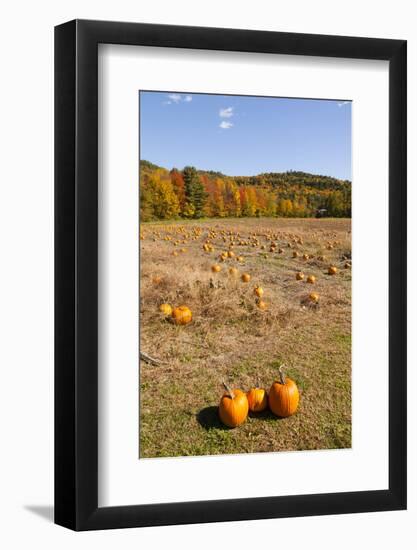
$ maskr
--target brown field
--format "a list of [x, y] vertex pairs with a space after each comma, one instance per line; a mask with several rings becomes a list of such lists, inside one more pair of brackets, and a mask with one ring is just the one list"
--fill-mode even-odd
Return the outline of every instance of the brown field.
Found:
[[[351, 222], [347, 219], [233, 219], [141, 224], [141, 266], [140, 299], [141, 350], [163, 362], [158, 364], [140, 361], [140, 457], [156, 457], [345, 448], [351, 447], [351, 268], [345, 265], [351, 258]], [[229, 430], [219, 422], [217, 406], [223, 393], [222, 382], [246, 391], [258, 383], [267, 389], [278, 376], [277, 368], [283, 362], [287, 367], [286, 373], [299, 385], [300, 403], [297, 413], [285, 419], [277, 418], [269, 411], [250, 415], [244, 425]], [[186, 305], [193, 311], [193, 321], [185, 326], [176, 326], [159, 313], [159, 305], [166, 302], [173, 306]], [[262, 312], [257, 306], [253, 289], [256, 284], [262, 286], [267, 309]], [[244, 256], [240, 263], [235, 257], [219, 262], [219, 255], [231, 247], [236, 256]], [[315, 284], [295, 280], [297, 271], [316, 276]], [[314, 290], [320, 297], [318, 305], [312, 304], [307, 298]], [[251, 274], [251, 282], [244, 284], [239, 277], [244, 272]], [[202, 247], [208, 238], [215, 249], [206, 253]], [[339, 268], [336, 275], [329, 275], [327, 271], [330, 264]], [[211, 271], [212, 264], [219, 264], [222, 269], [218, 274]], [[231, 265], [239, 270], [239, 276], [229, 275]], [[270, 251], [271, 242], [276, 243], [276, 250]], [[300, 257], [293, 258], [293, 251], [299, 251]]]

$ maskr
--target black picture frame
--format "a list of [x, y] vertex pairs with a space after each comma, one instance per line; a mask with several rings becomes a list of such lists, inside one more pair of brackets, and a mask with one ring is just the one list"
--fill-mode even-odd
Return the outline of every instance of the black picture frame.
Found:
[[[406, 134], [406, 40], [396, 40], [241, 30], [79, 20], [74, 20], [55, 27], [55, 523], [76, 530], [86, 530], [316, 515], [395, 510], [406, 509]], [[316, 494], [112, 507], [98, 507], [98, 313], [98, 44], [117, 44], [344, 58], [388, 60], [389, 66], [389, 489], [328, 494]]]

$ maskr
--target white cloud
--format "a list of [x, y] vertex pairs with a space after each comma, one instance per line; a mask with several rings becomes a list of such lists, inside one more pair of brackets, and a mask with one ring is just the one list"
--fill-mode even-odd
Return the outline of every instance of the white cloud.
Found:
[[219, 125], [220, 128], [225, 129], [229, 129], [234, 126], [232, 122], [223, 120]]
[[168, 97], [172, 102], [176, 103], [176, 104], [180, 102], [182, 98], [180, 94], [178, 94], [172, 93], [174, 94], [169, 94]]
[[351, 102], [348, 101], [345, 101], [337, 103], [338, 107], [341, 107]]
[[227, 107], [229, 108], [220, 109], [219, 114], [220, 117], [223, 118], [229, 118], [233, 116], [234, 115], [233, 110], [235, 108], [231, 107]]
[[180, 94], [174, 93], [167, 95], [168, 99], [168, 100], [163, 102], [164, 105], [177, 104], [181, 102], [189, 103], [193, 99], [191, 95], [186, 95], [184, 96]]

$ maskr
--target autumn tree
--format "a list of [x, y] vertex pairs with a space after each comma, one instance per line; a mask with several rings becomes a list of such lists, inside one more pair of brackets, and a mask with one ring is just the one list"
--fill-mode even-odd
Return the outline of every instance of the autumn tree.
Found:
[[169, 219], [177, 217], [190, 218], [198, 218], [204, 215], [210, 217], [251, 217], [255, 216], [310, 217], [316, 215], [317, 210], [325, 208], [330, 217], [351, 217], [351, 182], [326, 176], [294, 171], [279, 173], [266, 173], [255, 176], [247, 176], [231, 177], [215, 171], [198, 171], [193, 167], [185, 167], [182, 173], [175, 168], [169, 172], [165, 169], [146, 161], [140, 161], [140, 210], [141, 220], [146, 221], [156, 219]]
[[328, 196], [326, 203], [326, 207], [328, 211], [328, 215], [332, 217], [338, 217], [342, 215], [344, 209], [343, 206], [343, 196], [340, 192], [336, 191]]
[[151, 176], [145, 178], [141, 188], [141, 213], [145, 221], [148, 219], [172, 219], [179, 215], [179, 202], [169, 177], [159, 171], [155, 171]]
[[218, 217], [224, 217], [226, 214], [225, 210], [224, 197], [224, 181], [220, 178], [216, 178], [214, 182], [214, 186], [212, 198], [212, 208], [213, 216]]
[[140, 187], [140, 218], [142, 222], [150, 221], [154, 219], [152, 196], [151, 190], [147, 184], [144, 181]]
[[180, 171], [175, 168], [173, 168], [170, 173], [171, 181], [174, 191], [177, 196], [179, 204], [180, 210], [182, 212], [184, 208], [185, 204], [185, 186], [183, 177]]
[[278, 214], [284, 217], [291, 217], [293, 214], [293, 204], [291, 200], [289, 199], [280, 199], [278, 206]]

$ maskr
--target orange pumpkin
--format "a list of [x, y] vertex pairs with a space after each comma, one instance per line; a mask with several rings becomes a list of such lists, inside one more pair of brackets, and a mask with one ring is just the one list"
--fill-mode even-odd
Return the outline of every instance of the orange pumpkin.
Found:
[[328, 274], [331, 275], [335, 275], [337, 272], [337, 268], [334, 266], [330, 266], [328, 269]]
[[307, 278], [307, 283], [314, 284], [316, 280], [316, 277], [313, 275], [309, 275]]
[[282, 364], [279, 369], [279, 381], [275, 381], [270, 388], [269, 397], [269, 406], [271, 410], [276, 416], [283, 417], [287, 417], [295, 413], [298, 407], [299, 401], [299, 392], [296, 383], [292, 380], [284, 375]]
[[266, 390], [259, 387], [255, 387], [250, 389], [247, 395], [249, 410], [253, 412], [260, 412], [266, 409], [268, 403], [268, 399]]
[[217, 265], [219, 264], [214, 264], [211, 268], [211, 269], [213, 273], [217, 273], [221, 271], [221, 266]]
[[264, 301], [260, 299], [257, 299], [256, 303], [257, 307], [263, 311], [267, 309], [268, 307], [267, 303]]
[[187, 306], [183, 305], [177, 307], [173, 309], [172, 314], [172, 318], [175, 324], [181, 325], [185, 325], [190, 323], [192, 320], [192, 312]]
[[231, 390], [226, 384], [223, 384], [227, 392], [221, 398], [219, 406], [219, 416], [222, 423], [231, 428], [241, 425], [247, 418], [249, 407], [247, 396], [243, 391], [236, 389]]
[[319, 294], [315, 292], [311, 292], [309, 296], [309, 300], [314, 303], [318, 303], [319, 301]]
[[237, 276], [238, 272], [238, 269], [234, 267], [230, 267], [229, 270], [229, 274], [232, 276]]
[[172, 313], [172, 309], [171, 305], [167, 303], [164, 303], [159, 306], [160, 313], [161, 312], [166, 316], [170, 316]]
[[259, 286], [255, 286], [257, 287], [254, 287], [254, 294], [260, 298], [263, 296], [264, 292], [263, 288]]
[[303, 280], [304, 278], [304, 273], [302, 272], [297, 272], [296, 275], [296, 280]]
[[249, 282], [251, 278], [250, 274], [246, 273], [245, 273], [243, 274], [242, 274], [241, 278], [243, 282], [247, 283]]

